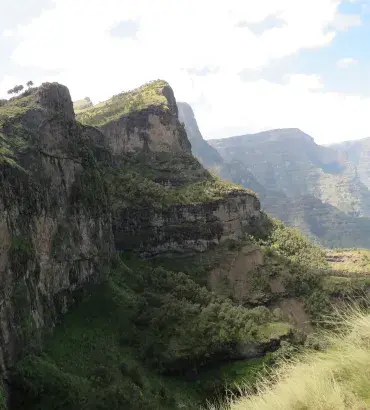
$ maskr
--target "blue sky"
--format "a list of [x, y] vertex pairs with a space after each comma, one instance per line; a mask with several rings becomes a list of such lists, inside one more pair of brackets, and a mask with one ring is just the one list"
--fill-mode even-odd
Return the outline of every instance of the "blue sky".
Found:
[[0, 0], [3, 5], [0, 17], [0, 97], [6, 97], [6, 91], [14, 85], [32, 80], [37, 84], [47, 81], [58, 81], [68, 86], [74, 99], [90, 96], [95, 103], [121, 91], [133, 88], [152, 79], [163, 78], [171, 84], [179, 101], [186, 101], [192, 105], [202, 132], [205, 138], [217, 138], [281, 127], [297, 127], [313, 136], [318, 143], [328, 143], [370, 136], [370, 123], [367, 119], [370, 112], [370, 49], [367, 45], [370, 34], [370, 0], [347, 1], [333, 0], [233, 0], [219, 2], [188, 0], [16, 0], [12, 2]]

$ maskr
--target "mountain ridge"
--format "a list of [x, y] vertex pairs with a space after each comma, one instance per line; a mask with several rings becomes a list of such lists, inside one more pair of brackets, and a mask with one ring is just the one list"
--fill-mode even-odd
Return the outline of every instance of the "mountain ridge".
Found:
[[[258, 193], [264, 210], [292, 226], [296, 226], [315, 241], [320, 242], [325, 246], [357, 246], [368, 247], [370, 243], [367, 238], [370, 212], [370, 193], [368, 185], [370, 181], [370, 173], [366, 172], [366, 157], [360, 170], [352, 158], [359, 152], [348, 153], [346, 149], [338, 149], [334, 146], [323, 146], [316, 144], [313, 138], [297, 128], [284, 128], [218, 139], [205, 140], [207, 145], [193, 147], [194, 154], [201, 159], [205, 156], [209, 146], [218, 151], [222, 158], [216, 166], [203, 164], [223, 177], [250, 188]], [[325, 233], [331, 222], [335, 228], [330, 238]], [[191, 136], [194, 125], [186, 129]], [[342, 237], [342, 242], [335, 239], [335, 236]], [[197, 140], [201, 135], [198, 128]], [[184, 117], [185, 123], [190, 120]], [[355, 143], [350, 146], [359, 147]]]

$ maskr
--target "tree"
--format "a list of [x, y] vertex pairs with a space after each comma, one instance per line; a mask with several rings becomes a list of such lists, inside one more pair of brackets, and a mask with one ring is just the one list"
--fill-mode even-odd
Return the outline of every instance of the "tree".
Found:
[[29, 80], [31, 81], [29, 81], [26, 83], [27, 87], [32, 87], [34, 85], [33, 81]]
[[9, 94], [13, 94], [15, 92], [14, 89], [15, 88], [8, 90], [7, 93]]
[[24, 88], [24, 86], [22, 85], [18, 85], [14, 87], [13, 91], [16, 95], [17, 94], [23, 90]]

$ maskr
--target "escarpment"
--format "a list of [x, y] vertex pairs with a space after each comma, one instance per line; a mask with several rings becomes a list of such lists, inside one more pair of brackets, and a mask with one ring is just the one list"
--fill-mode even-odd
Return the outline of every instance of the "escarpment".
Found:
[[30, 348], [36, 348], [41, 343], [45, 329], [52, 329], [62, 313], [66, 313], [76, 296], [76, 292], [87, 284], [101, 280], [104, 267], [115, 250], [128, 250], [136, 252], [145, 257], [170, 252], [193, 252], [204, 251], [231, 238], [241, 238], [255, 227], [261, 217], [259, 201], [253, 194], [218, 179], [209, 174], [190, 153], [190, 145], [183, 127], [178, 121], [176, 102], [171, 89], [165, 82], [154, 82], [123, 98], [116, 96], [108, 104], [82, 108], [76, 121], [68, 88], [55, 83], [47, 83], [7, 102], [0, 109], [0, 172], [1, 184], [0, 207], [0, 298], [0, 365], [3, 372]]

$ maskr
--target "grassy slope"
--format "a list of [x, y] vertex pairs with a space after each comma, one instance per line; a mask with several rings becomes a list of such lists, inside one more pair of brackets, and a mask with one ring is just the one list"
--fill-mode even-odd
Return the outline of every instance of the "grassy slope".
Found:
[[88, 108], [84, 109], [78, 111], [78, 119], [81, 123], [96, 126], [101, 126], [113, 120], [117, 119], [121, 116], [127, 114], [147, 108], [151, 106], [159, 106], [166, 110], [167, 108], [167, 100], [162, 91], [164, 87], [169, 86], [167, 82], [161, 80], [157, 80], [146, 84], [132, 91], [125, 92], [114, 96], [110, 99]]
[[36, 107], [36, 104], [34, 100], [34, 90], [32, 89], [27, 91], [18, 97], [15, 97], [7, 101], [3, 101], [0, 105], [0, 164], [4, 163], [12, 166], [16, 165], [15, 156], [15, 152], [25, 146], [26, 142], [23, 137], [24, 132], [23, 128], [20, 124], [15, 129], [11, 136], [6, 137], [2, 131], [4, 126], [9, 122], [15, 121], [23, 115], [29, 110]]
[[312, 410], [352, 409], [356, 410], [370, 406], [370, 390], [369, 386], [370, 370], [370, 352], [369, 348], [370, 334], [370, 315], [357, 312], [346, 319], [345, 329], [328, 337], [329, 348], [322, 352], [309, 352], [292, 363], [287, 362], [281, 366], [273, 376], [271, 380], [267, 379], [260, 387], [260, 391], [258, 395], [247, 396], [230, 405], [230, 410], [268, 410], [273, 409], [280, 410], [295, 410], [299, 409]]
[[328, 251], [327, 256], [331, 270], [323, 279], [323, 288], [333, 300], [338, 299], [349, 301], [355, 300], [366, 302], [368, 298], [368, 291], [370, 288], [370, 251], [366, 249], [337, 249]]

